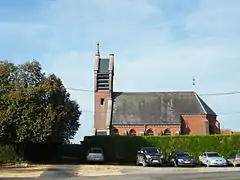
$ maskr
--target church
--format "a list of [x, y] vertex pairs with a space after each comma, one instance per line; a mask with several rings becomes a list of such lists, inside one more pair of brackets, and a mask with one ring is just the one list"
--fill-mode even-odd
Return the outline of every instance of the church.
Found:
[[217, 115], [197, 93], [192, 91], [160, 92], [116, 92], [113, 90], [114, 76], [114, 54], [109, 54], [109, 57], [101, 58], [99, 50], [99, 44], [97, 44], [97, 49], [94, 60], [94, 126], [93, 135], [131, 135], [136, 136], [151, 135], [155, 136], [164, 135], [193, 135], [216, 134], [220, 134], [220, 124], [217, 119]]

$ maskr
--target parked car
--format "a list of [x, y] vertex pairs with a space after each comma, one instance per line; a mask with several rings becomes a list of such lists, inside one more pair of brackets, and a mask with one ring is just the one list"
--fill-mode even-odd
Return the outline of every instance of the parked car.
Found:
[[136, 161], [136, 165], [148, 166], [149, 165], [157, 165], [159, 166], [163, 164], [163, 154], [161, 150], [157, 148], [153, 147], [144, 147], [140, 149], [137, 153]]
[[96, 147], [95, 148], [91, 148], [88, 150], [86, 160], [87, 158], [87, 162], [104, 162], [104, 157], [102, 148]]
[[203, 154], [199, 156], [199, 160], [202, 165], [206, 165], [207, 167], [214, 166], [227, 166], [227, 162], [225, 158], [218, 153], [216, 152], [204, 152]]
[[227, 160], [229, 164], [234, 166], [235, 167], [240, 164], [240, 151], [232, 151], [229, 155], [227, 159]]
[[187, 152], [181, 151], [177, 151], [172, 153], [171, 152], [169, 159], [169, 161], [170, 165], [175, 167], [182, 166], [196, 166], [197, 164], [197, 163], [191, 154]]

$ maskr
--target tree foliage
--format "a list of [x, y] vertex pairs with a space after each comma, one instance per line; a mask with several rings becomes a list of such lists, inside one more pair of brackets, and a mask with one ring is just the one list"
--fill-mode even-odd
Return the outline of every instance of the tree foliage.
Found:
[[7, 61], [0, 61], [0, 141], [4, 141], [10, 143], [35, 142], [68, 142], [76, 133], [80, 125], [79, 120], [81, 113], [79, 106], [75, 101], [70, 100], [70, 95], [66, 90], [60, 79], [53, 74], [47, 75], [43, 72], [39, 62], [35, 61], [19, 65], [16, 65]]

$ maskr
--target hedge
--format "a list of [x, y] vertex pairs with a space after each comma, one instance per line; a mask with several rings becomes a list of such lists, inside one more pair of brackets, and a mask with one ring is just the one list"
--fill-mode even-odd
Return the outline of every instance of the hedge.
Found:
[[10, 163], [14, 163], [18, 161], [19, 159], [19, 157], [15, 150], [15, 148], [13, 146], [9, 145], [0, 144], [0, 164]]
[[179, 150], [180, 151], [185, 151], [190, 152], [198, 161], [198, 156], [205, 151], [215, 151], [226, 157], [228, 156], [231, 151], [240, 149], [240, 135], [197, 135], [185, 136], [182, 135], [178, 136], [88, 136], [84, 138], [84, 144], [86, 149], [93, 147], [102, 147], [107, 162], [114, 162], [120, 160], [130, 163], [134, 163], [136, 156], [136, 151], [142, 147], [156, 147], [161, 149], [167, 158], [171, 152]]
[[24, 155], [24, 159], [33, 163], [75, 163], [81, 161], [84, 156], [83, 153], [84, 151], [81, 144], [70, 144], [50, 143], [29, 143], [26, 148], [25, 151]]
[[50, 143], [28, 143], [24, 149], [23, 153], [21, 149], [21, 144], [8, 145], [4, 144], [0, 144], [0, 164], [12, 163], [16, 163], [23, 160], [32, 163], [79, 163], [84, 160], [83, 159], [85, 156], [83, 146], [79, 144], [70, 144]]

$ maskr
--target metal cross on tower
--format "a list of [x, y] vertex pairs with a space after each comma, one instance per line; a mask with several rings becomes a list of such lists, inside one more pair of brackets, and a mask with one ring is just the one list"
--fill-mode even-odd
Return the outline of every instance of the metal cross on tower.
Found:
[[193, 86], [195, 86], [195, 76], [193, 76], [192, 81]]

